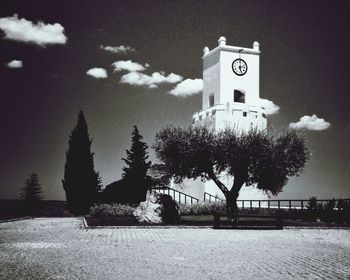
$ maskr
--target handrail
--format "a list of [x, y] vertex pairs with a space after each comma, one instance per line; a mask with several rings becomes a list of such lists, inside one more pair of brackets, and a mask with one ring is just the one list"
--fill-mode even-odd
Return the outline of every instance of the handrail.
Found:
[[[199, 199], [197, 198], [192, 196], [177, 190], [169, 187], [155, 187], [151, 189], [157, 192], [170, 195], [176, 201], [181, 204], [185, 204], [189, 203], [192, 205], [195, 201], [198, 205]], [[184, 200], [181, 200], [181, 195], [184, 196]]]
[[211, 202], [212, 198], [215, 202], [219, 200], [220, 201], [225, 201], [225, 199], [220, 198], [217, 196], [215, 196], [209, 193], [205, 192], [204, 193], [204, 203], [206, 200], [207, 195], [209, 198], [209, 202]]
[[[247, 208], [252, 208], [285, 209], [306, 209], [308, 204], [310, 200], [308, 199], [273, 199], [269, 200], [267, 199], [265, 200], [237, 200], [237, 206], [242, 209]], [[226, 201], [226, 200], [213, 195], [209, 193], [205, 192], [204, 195], [204, 202], [211, 202], [219, 200], [220, 201]], [[324, 204], [334, 200], [332, 199], [315, 199], [316, 204], [324, 206]], [[334, 199], [335, 205], [334, 209], [337, 209], [339, 201], [350, 204], [350, 199]], [[256, 205], [253, 207], [254, 203]]]

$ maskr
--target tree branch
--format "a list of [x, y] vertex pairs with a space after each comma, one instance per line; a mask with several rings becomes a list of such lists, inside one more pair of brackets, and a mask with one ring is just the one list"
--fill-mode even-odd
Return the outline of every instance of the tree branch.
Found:
[[236, 200], [242, 187], [244, 183], [246, 183], [248, 176], [248, 168], [246, 168], [241, 170], [235, 174], [234, 178], [234, 182], [232, 187], [230, 191], [236, 195]]
[[208, 173], [210, 179], [214, 181], [214, 182], [223, 193], [226, 197], [227, 192], [228, 194], [228, 189], [218, 178], [215, 174], [213, 170], [210, 170]]

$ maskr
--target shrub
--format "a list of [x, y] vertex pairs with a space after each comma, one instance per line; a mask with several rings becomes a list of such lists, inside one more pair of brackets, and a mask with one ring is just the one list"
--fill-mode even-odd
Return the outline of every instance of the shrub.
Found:
[[90, 211], [89, 216], [94, 217], [114, 217], [129, 216], [133, 216], [133, 211], [134, 213], [135, 208], [128, 205], [119, 204], [115, 203], [116, 204], [97, 204], [90, 208]]
[[339, 199], [337, 205], [337, 209], [340, 210], [344, 210], [344, 205], [345, 207], [344, 200], [343, 199]]
[[161, 206], [161, 213], [162, 221], [165, 223], [174, 223], [178, 222], [180, 218], [180, 214], [179, 207], [175, 201], [170, 195], [162, 194], [157, 194], [157, 201]]
[[327, 201], [327, 202], [325, 206], [325, 210], [330, 211], [334, 210], [334, 209], [336, 205], [335, 199], [334, 198], [331, 200]]
[[180, 211], [181, 215], [207, 215], [222, 214], [226, 213], [226, 206], [225, 202], [214, 202], [210, 203], [201, 203], [189, 205], [181, 205], [180, 207]]
[[311, 197], [308, 202], [307, 209], [310, 210], [316, 210], [318, 209], [317, 204], [317, 197], [313, 196], [315, 197]]

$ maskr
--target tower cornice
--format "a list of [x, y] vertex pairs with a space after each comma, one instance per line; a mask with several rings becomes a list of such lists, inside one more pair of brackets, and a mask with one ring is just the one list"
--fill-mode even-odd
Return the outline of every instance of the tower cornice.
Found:
[[234, 46], [230, 46], [227, 45], [223, 46], [218, 46], [210, 51], [203, 55], [202, 59], [206, 58], [218, 52], [223, 51], [238, 53], [245, 54], [251, 54], [258, 55], [261, 53], [258, 49], [250, 48], [246, 48]]

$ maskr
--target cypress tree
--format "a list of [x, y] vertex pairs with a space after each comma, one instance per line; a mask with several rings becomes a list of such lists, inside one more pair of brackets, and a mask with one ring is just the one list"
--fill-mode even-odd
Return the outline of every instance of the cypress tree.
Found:
[[138, 203], [145, 200], [147, 190], [150, 184], [150, 177], [146, 174], [151, 165], [151, 161], [147, 161], [148, 157], [147, 152], [148, 147], [146, 143], [142, 141], [143, 137], [139, 133], [138, 129], [135, 125], [132, 134], [132, 138], [131, 149], [126, 151], [127, 157], [121, 159], [128, 165], [123, 168], [123, 172], [122, 176], [125, 183], [128, 189], [128, 202], [133, 203]]
[[87, 124], [83, 112], [79, 111], [77, 126], [72, 130], [69, 141], [69, 147], [66, 153], [66, 160], [64, 172], [64, 177], [62, 181], [65, 192], [68, 205], [70, 212], [75, 215], [83, 215], [88, 213], [91, 206], [97, 201], [98, 191], [100, 188], [101, 181], [98, 173], [94, 171], [93, 153], [91, 153], [91, 145], [92, 141], [89, 137]]

